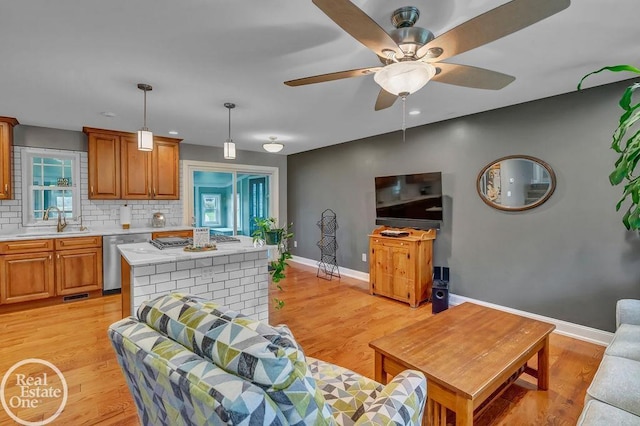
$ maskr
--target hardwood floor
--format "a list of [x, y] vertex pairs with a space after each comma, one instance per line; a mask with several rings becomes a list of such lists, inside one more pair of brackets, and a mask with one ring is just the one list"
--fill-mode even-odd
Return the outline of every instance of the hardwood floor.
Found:
[[[27, 358], [40, 358], [51, 362], [61, 370], [69, 386], [69, 397], [65, 409], [53, 424], [82, 425], [138, 425], [135, 407], [106, 334], [107, 326], [121, 317], [120, 296], [116, 295], [27, 311], [0, 315], [0, 374], [4, 374], [13, 364]], [[414, 310], [407, 305], [384, 298], [369, 296], [367, 283], [350, 278], [328, 281], [316, 278], [316, 270], [293, 263], [282, 283], [283, 293], [272, 287], [272, 295], [284, 300], [286, 305], [281, 311], [270, 311], [270, 323], [287, 323], [308, 355], [337, 364], [373, 378], [373, 350], [368, 347], [368, 342], [417, 320], [431, 316], [431, 304], [424, 304]], [[551, 380], [549, 392], [537, 391], [533, 379], [518, 380], [476, 420], [475, 425], [574, 425], [582, 408], [585, 392], [594, 375], [604, 352], [603, 347], [553, 334], [551, 338], [550, 365]], [[4, 410], [0, 408], [0, 425], [13, 424]]]

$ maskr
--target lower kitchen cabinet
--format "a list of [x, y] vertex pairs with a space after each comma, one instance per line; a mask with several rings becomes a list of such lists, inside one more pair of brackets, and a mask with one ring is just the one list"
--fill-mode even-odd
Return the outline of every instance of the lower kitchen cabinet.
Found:
[[102, 289], [102, 248], [87, 248], [89, 249], [68, 250], [56, 252], [56, 294], [62, 296], [98, 290]]
[[102, 238], [98, 236], [63, 238], [43, 240], [27, 240], [0, 242], [0, 303], [6, 307], [23, 302], [31, 302], [24, 304], [24, 308], [40, 306], [44, 303], [53, 304], [62, 302], [65, 296], [80, 295], [84, 297], [101, 295], [103, 279], [102, 270]]
[[49, 298], [55, 296], [53, 252], [40, 253], [15, 254], [0, 256], [0, 303], [5, 304], [17, 303]]

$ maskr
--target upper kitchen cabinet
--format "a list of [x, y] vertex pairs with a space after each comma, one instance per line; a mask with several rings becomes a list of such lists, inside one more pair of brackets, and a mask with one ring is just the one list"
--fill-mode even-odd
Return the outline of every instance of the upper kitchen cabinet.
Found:
[[154, 139], [154, 149], [151, 154], [152, 159], [151, 163], [152, 185], [152, 198], [156, 199], [165, 200], [179, 199], [179, 146], [177, 141], [165, 138], [158, 137]]
[[13, 127], [19, 123], [15, 118], [7, 117], [0, 117], [0, 200], [7, 200], [13, 198], [12, 185], [12, 156], [13, 134]]
[[[152, 199], [152, 183], [151, 162], [152, 152], [138, 150], [137, 145], [137, 138], [134, 134], [133, 136], [122, 137], [122, 151], [121, 155], [122, 173], [122, 199]], [[154, 142], [154, 150], [156, 149]]]
[[90, 198], [97, 199], [139, 199], [175, 200], [179, 199], [179, 139], [154, 136], [154, 149], [150, 152], [137, 150], [137, 135], [133, 133], [84, 128], [84, 132], [89, 136], [89, 184]]
[[121, 199], [121, 169], [120, 160], [121, 140], [120, 136], [114, 134], [93, 132], [87, 133], [87, 127], [83, 130], [88, 134], [88, 176], [89, 182], [88, 195], [89, 199]]

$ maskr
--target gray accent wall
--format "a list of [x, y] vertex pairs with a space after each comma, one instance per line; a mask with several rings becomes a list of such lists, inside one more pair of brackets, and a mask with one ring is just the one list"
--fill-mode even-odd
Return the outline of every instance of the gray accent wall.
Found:
[[[329, 208], [336, 212], [339, 226], [337, 233], [339, 266], [368, 273], [369, 264], [361, 260], [362, 253], [368, 253], [368, 236], [375, 227], [374, 176], [442, 171], [443, 176], [444, 220], [434, 245], [434, 265], [451, 267], [451, 293], [613, 332], [616, 301], [621, 298], [640, 298], [640, 238], [636, 232], [626, 231], [621, 222], [622, 213], [614, 210], [623, 188], [611, 186], [607, 180], [617, 156], [610, 148], [611, 136], [620, 114], [617, 101], [630, 81], [626, 81], [424, 126], [408, 129], [403, 143], [401, 131], [288, 156], [288, 216], [293, 221], [297, 248], [291, 248], [294, 255], [312, 259], [319, 259], [317, 222], [323, 210]], [[545, 205], [523, 212], [506, 212], [493, 209], [482, 202], [476, 191], [477, 175], [483, 167], [501, 157], [516, 154], [537, 157], [550, 165], [557, 175], [557, 188]], [[393, 107], [401, 127], [400, 107]]]

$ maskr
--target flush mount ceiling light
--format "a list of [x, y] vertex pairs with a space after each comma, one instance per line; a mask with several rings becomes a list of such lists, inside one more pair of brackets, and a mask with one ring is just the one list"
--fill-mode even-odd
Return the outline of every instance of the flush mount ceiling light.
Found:
[[387, 92], [397, 96], [407, 96], [419, 90], [431, 80], [436, 73], [436, 68], [432, 65], [428, 63], [419, 61], [403, 61], [392, 63], [384, 67], [375, 73], [374, 78], [375, 82]]
[[231, 137], [231, 109], [235, 108], [236, 105], [232, 103], [225, 103], [224, 106], [228, 109], [229, 113], [228, 128], [228, 139], [224, 143], [223, 147], [223, 151], [224, 159], [236, 159], [236, 148], [234, 143]]
[[284, 147], [285, 146], [281, 143], [275, 142], [278, 138], [275, 136], [270, 136], [269, 138], [271, 142], [267, 143], [265, 143], [262, 145], [265, 150], [270, 153], [276, 153], [281, 151]]
[[144, 105], [143, 122], [143, 126], [137, 133], [138, 149], [142, 151], [153, 151], [153, 133], [147, 128], [146, 121], [146, 110], [147, 104], [146, 97], [147, 91], [152, 91], [152, 86], [144, 83], [140, 83], [136, 86], [144, 92]]

